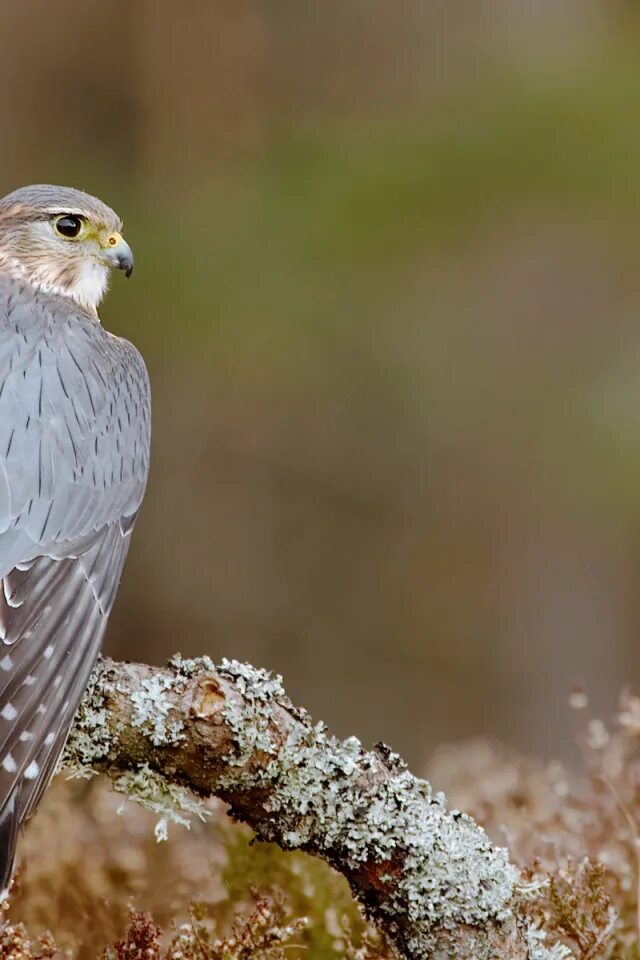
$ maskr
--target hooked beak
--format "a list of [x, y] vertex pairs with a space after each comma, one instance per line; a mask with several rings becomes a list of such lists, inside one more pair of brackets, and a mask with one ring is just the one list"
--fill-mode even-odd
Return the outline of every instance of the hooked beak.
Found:
[[117, 232], [109, 236], [106, 246], [101, 249], [100, 257], [109, 267], [123, 270], [127, 279], [131, 276], [134, 266], [134, 259], [132, 251], [128, 244], [120, 234]]

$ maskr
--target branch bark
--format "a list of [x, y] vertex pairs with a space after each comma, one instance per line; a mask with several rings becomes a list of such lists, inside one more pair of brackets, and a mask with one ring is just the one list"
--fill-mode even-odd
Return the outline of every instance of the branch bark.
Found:
[[245, 664], [225, 660], [217, 668], [207, 657], [189, 661], [177, 656], [164, 668], [102, 660], [96, 668], [65, 751], [63, 765], [78, 773], [97, 772], [110, 776], [117, 789], [163, 813], [194, 808], [191, 791], [201, 797], [217, 796], [228, 804], [230, 815], [252, 827], [260, 839], [275, 842], [285, 849], [298, 848], [323, 858], [348, 879], [354, 895], [407, 960], [431, 958], [541, 960], [548, 954], [530, 935], [513, 902], [518, 872], [509, 864], [506, 851], [492, 846], [483, 830], [467, 815], [445, 809], [445, 798], [409, 772], [402, 759], [382, 744], [366, 752], [355, 738], [339, 741], [288, 700], [279, 678]]

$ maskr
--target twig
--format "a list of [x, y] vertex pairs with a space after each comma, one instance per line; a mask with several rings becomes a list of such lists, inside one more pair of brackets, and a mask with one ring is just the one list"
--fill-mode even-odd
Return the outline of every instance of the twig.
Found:
[[640, 836], [637, 823], [627, 806], [623, 801], [613, 783], [608, 777], [601, 775], [601, 780], [611, 792], [618, 807], [628, 825], [634, 849], [636, 889], [635, 891], [636, 901], [636, 949], [640, 952]]

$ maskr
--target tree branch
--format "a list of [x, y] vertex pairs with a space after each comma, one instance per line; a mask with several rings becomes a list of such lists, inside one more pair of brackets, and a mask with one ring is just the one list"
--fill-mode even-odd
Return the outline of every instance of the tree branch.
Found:
[[193, 795], [218, 797], [229, 804], [231, 816], [251, 826], [259, 838], [320, 856], [345, 876], [368, 915], [385, 931], [406, 960], [432, 958], [540, 960], [548, 955], [512, 905], [518, 871], [509, 864], [506, 851], [492, 846], [483, 830], [467, 815], [445, 809], [445, 798], [409, 772], [402, 760], [382, 744], [367, 753], [354, 737], [340, 742], [288, 701], [279, 678], [248, 665], [225, 660], [216, 668], [208, 658], [187, 661], [178, 656], [164, 668], [100, 660], [75, 722], [62, 763], [75, 774], [98, 772], [108, 775], [120, 791], [168, 816], [199, 809]]

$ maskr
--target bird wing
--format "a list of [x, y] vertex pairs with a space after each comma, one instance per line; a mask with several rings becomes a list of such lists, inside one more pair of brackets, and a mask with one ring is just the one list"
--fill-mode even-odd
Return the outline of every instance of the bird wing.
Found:
[[149, 461], [150, 409], [148, 377], [142, 359], [131, 343], [113, 336], [63, 298], [38, 294], [30, 287], [0, 278], [0, 890], [8, 884], [19, 825], [32, 813], [51, 776], [94, 663], [122, 571], [135, 518], [144, 493]]

